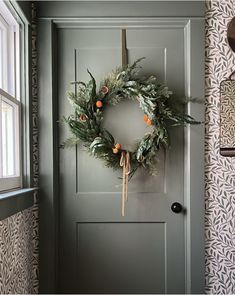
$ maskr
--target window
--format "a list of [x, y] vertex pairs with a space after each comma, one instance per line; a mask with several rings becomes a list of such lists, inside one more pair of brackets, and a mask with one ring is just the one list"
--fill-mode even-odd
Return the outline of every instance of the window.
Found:
[[6, 3], [0, 0], [0, 191], [4, 191], [21, 187], [22, 174], [21, 171], [21, 135], [20, 137], [21, 129], [21, 114], [20, 91], [20, 40], [19, 36], [20, 32], [20, 25], [16, 20]]

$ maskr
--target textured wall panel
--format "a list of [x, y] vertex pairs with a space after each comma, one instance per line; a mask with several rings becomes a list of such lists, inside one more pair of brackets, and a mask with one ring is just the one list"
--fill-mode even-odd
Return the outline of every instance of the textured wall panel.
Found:
[[[32, 26], [32, 54], [31, 59], [32, 65], [31, 71], [32, 103], [32, 137], [33, 169], [33, 187], [39, 187], [39, 146], [38, 135], [39, 131], [38, 114], [38, 83], [37, 50], [37, 7], [35, 1], [32, 4], [32, 18], [31, 22]], [[34, 242], [33, 257], [33, 271], [34, 275], [31, 282], [33, 286], [33, 293], [39, 293], [39, 230], [38, 203], [39, 193], [37, 190], [34, 195], [34, 205], [32, 209], [33, 213], [33, 238]]]
[[220, 148], [235, 148], [235, 110], [235, 81], [228, 80], [224, 80], [221, 84], [220, 89], [220, 123], [221, 121], [220, 132], [221, 136], [220, 141]]
[[35, 220], [33, 208], [29, 208], [10, 217], [0, 222], [0, 294], [9, 294], [35, 293], [35, 286], [34, 281], [37, 276], [37, 267], [35, 267], [35, 237], [34, 226]]
[[206, 185], [206, 254], [206, 292], [217, 294], [235, 294], [235, 193], [235, 159], [231, 158], [226, 158], [220, 155], [219, 151], [220, 137], [220, 118], [219, 114], [220, 106], [220, 83], [228, 77], [235, 68], [235, 55], [230, 49], [227, 42], [227, 27], [230, 20], [235, 14], [235, 0], [222, 0], [218, 1], [206, 1], [206, 20], [206, 159], [205, 157], [206, 173], [205, 177]]

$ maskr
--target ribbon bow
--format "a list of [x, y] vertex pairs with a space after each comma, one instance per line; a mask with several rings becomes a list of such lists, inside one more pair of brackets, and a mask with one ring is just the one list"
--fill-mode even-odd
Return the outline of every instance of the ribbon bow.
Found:
[[120, 160], [120, 166], [123, 167], [123, 176], [122, 193], [122, 216], [124, 216], [125, 208], [125, 202], [128, 202], [128, 176], [130, 172], [131, 168], [130, 159], [130, 153], [127, 151], [122, 151], [122, 152]]

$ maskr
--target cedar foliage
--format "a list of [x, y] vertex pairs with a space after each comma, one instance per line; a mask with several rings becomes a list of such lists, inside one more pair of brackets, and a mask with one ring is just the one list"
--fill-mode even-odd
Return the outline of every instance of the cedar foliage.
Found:
[[[158, 83], [156, 76], [151, 76], [147, 78], [140, 77], [139, 72], [139, 63], [143, 58], [136, 60], [132, 65], [116, 68], [102, 80], [98, 92], [95, 79], [88, 70], [91, 79], [88, 83], [80, 82], [73, 82], [77, 87], [77, 92], [68, 92], [68, 98], [74, 109], [74, 114], [64, 118], [70, 129], [73, 136], [64, 142], [63, 147], [70, 147], [75, 145], [81, 141], [91, 155], [103, 161], [107, 167], [111, 167], [116, 170], [120, 168], [119, 164], [121, 152], [114, 154], [112, 149], [115, 144], [115, 140], [110, 132], [102, 126], [104, 112], [106, 105], [115, 105], [126, 99], [138, 100], [140, 107], [152, 122], [152, 127], [150, 132], [146, 134], [136, 145], [135, 149], [131, 154], [131, 169], [130, 178], [140, 166], [148, 170], [150, 174], [155, 174], [158, 151], [162, 148], [169, 148], [169, 127], [188, 124], [200, 124], [184, 112], [184, 108], [186, 100], [182, 101], [178, 100], [168, 88], [167, 86]], [[96, 105], [97, 100], [102, 100], [103, 104], [103, 108], [97, 108]], [[108, 88], [108, 92], [104, 93], [102, 90], [104, 86]]]

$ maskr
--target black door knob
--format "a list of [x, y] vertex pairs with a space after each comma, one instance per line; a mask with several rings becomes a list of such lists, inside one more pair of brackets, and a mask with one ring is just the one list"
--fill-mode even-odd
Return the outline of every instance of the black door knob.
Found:
[[171, 206], [171, 210], [175, 213], [180, 213], [183, 209], [182, 205], [180, 203], [176, 202], [174, 202]]

